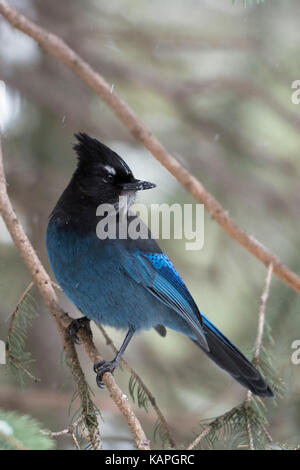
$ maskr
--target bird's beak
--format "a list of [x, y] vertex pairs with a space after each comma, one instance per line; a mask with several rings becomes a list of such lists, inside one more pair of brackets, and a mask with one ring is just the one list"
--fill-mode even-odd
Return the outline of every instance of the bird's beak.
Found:
[[132, 181], [127, 183], [124, 183], [120, 185], [123, 190], [128, 191], [135, 191], [151, 189], [156, 187], [156, 185], [150, 182], [139, 180], [136, 179]]

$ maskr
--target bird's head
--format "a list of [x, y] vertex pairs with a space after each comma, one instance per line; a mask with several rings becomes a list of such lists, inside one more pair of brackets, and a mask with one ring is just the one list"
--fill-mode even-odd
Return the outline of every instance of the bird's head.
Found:
[[102, 143], [84, 133], [75, 134], [77, 142], [73, 147], [78, 156], [78, 165], [72, 179], [73, 192], [75, 190], [83, 201], [88, 205], [98, 205], [102, 203], [106, 203], [115, 204], [121, 195], [133, 196], [136, 191], [154, 188], [156, 185], [149, 182], [136, 179], [129, 167], [126, 163], [119, 155]]

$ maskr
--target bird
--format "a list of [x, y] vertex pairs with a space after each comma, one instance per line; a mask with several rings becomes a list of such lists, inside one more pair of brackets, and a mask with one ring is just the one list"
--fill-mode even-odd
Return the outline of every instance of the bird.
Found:
[[[51, 268], [60, 287], [83, 316], [70, 322], [69, 331], [76, 344], [79, 340], [77, 334], [80, 328], [86, 328], [91, 335], [90, 321], [126, 331], [126, 336], [114, 360], [95, 363], [94, 368], [98, 386], [103, 387], [103, 375], [107, 372], [113, 373], [133, 336], [140, 331], [154, 329], [164, 338], [168, 328], [184, 334], [211, 359], [244, 387], [260, 397], [274, 397], [273, 392], [258, 370], [243, 354], [198, 308], [183, 280], [166, 254], [162, 251], [146, 225], [129, 209], [138, 191], [155, 188], [155, 184], [135, 178], [132, 171], [122, 157], [98, 140], [82, 132], [75, 134], [76, 142], [73, 147], [77, 155], [77, 166], [68, 184], [51, 212], [46, 233], [46, 247]], [[106, 237], [98, 238], [96, 225], [105, 217], [97, 215], [97, 208], [106, 203], [115, 208], [117, 229], [125, 219], [127, 225], [133, 221], [147, 231], [147, 237], [131, 237], [127, 231], [126, 236]], [[123, 197], [127, 204], [119, 203]]]

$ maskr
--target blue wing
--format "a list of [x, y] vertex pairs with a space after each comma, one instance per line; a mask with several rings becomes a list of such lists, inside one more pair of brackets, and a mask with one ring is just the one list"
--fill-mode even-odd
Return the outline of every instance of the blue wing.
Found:
[[203, 324], [202, 317], [192, 297], [174, 266], [166, 255], [162, 253], [144, 253], [140, 251], [126, 260], [125, 269], [128, 274], [137, 282], [142, 284], [153, 295], [171, 309], [182, 317], [189, 325], [203, 348], [208, 351], [209, 349], [203, 328]]

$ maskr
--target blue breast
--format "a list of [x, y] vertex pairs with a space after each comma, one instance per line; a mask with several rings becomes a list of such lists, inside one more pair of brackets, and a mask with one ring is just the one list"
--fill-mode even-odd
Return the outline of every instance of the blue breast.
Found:
[[126, 261], [126, 251], [123, 244], [118, 240], [99, 240], [94, 232], [84, 236], [80, 235], [73, 230], [66, 227], [62, 228], [57, 226], [54, 221], [50, 220], [46, 236], [46, 243], [50, 265], [59, 284], [67, 296], [84, 315], [93, 320], [102, 324], [124, 329], [133, 326], [137, 329], [147, 329], [159, 324], [167, 308], [126, 274], [123, 266]]

